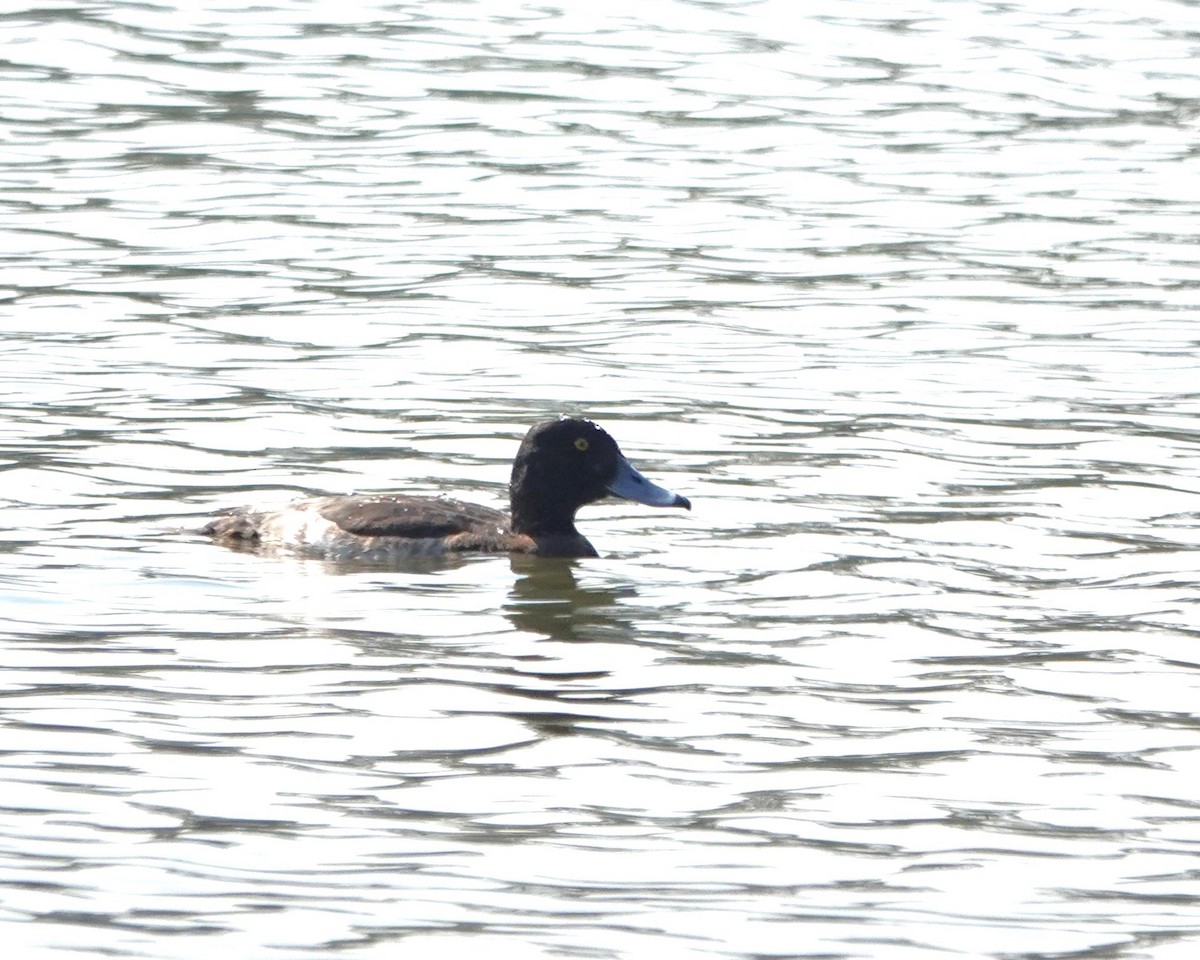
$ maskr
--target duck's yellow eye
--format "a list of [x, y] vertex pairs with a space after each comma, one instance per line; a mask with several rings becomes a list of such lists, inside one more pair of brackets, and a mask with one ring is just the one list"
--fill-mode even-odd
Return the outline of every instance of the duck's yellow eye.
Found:
[[581, 437], [574, 440], [574, 445], [577, 450], [581, 452], [589, 450], [589, 441], [585, 438]]

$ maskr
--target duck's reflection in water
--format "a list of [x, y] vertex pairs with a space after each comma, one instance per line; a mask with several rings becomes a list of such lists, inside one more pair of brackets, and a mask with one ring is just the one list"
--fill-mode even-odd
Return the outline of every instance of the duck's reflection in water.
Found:
[[514, 555], [510, 561], [516, 578], [503, 609], [505, 615], [517, 629], [562, 641], [622, 640], [631, 638], [635, 632], [632, 622], [625, 614], [620, 600], [637, 595], [635, 587], [629, 583], [617, 585], [581, 586], [576, 576], [579, 561], [565, 559], [560, 560]]
[[[595, 586], [581, 585], [577, 577], [581, 566], [578, 561], [515, 556], [510, 560], [516, 577], [502, 609], [516, 630], [536, 636], [539, 642], [612, 643], [631, 646], [637, 630], [621, 600], [637, 595], [632, 583]], [[521, 697], [541, 703], [536, 708], [511, 712], [506, 715], [525, 722], [543, 738], [576, 734], [581, 724], [588, 728], [613, 722], [612, 708], [627, 704], [630, 691], [612, 685], [608, 657], [596, 658], [579, 649], [579, 658], [560, 651], [552, 654], [548, 649], [547, 656], [526, 656], [512, 674]], [[514, 682], [508, 682], [509, 693], [514, 691]]]

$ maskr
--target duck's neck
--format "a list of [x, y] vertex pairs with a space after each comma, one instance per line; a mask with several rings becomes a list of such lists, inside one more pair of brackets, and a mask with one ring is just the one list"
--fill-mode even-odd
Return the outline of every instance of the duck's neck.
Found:
[[513, 497], [510, 502], [512, 533], [527, 535], [535, 541], [537, 554], [541, 556], [566, 557], [590, 557], [599, 555], [589, 541], [578, 532], [574, 524], [574, 509], [548, 504], [547, 499], [540, 499], [536, 510], [523, 497]]
[[513, 532], [530, 536], [536, 539], [547, 536], [579, 536], [574, 524], [574, 509], [544, 499], [538, 502], [535, 510], [531, 498], [512, 496], [510, 500], [511, 521]]
[[542, 535], [533, 537], [536, 547], [536, 555], [544, 557], [576, 558], [583, 557], [595, 557], [599, 554], [587, 539], [577, 532], [569, 535], [559, 534]]

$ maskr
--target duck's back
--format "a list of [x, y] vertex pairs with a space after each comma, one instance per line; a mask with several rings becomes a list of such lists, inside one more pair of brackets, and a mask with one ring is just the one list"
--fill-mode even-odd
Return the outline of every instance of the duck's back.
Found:
[[506, 514], [490, 508], [454, 500], [396, 495], [327, 497], [298, 501], [278, 510], [240, 509], [210, 522], [201, 532], [229, 546], [256, 549], [297, 551], [333, 559], [399, 559], [468, 551], [491, 552], [531, 552], [535, 546], [530, 538], [512, 534]]
[[484, 506], [447, 499], [407, 496], [370, 496], [328, 497], [313, 501], [318, 514], [345, 532], [364, 537], [393, 537], [415, 539], [445, 537], [465, 533], [486, 533], [501, 534], [508, 531], [509, 521], [504, 513]]

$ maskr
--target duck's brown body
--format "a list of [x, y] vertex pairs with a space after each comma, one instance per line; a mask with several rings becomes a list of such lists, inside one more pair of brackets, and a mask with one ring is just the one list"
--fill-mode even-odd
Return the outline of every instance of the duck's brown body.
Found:
[[440, 499], [405, 496], [345, 496], [296, 501], [279, 510], [243, 508], [210, 522], [201, 532], [229, 546], [241, 548], [296, 551], [335, 560], [384, 560], [433, 556], [454, 552], [500, 552], [537, 553], [537, 545], [531, 537], [512, 533], [507, 515], [481, 506]]

